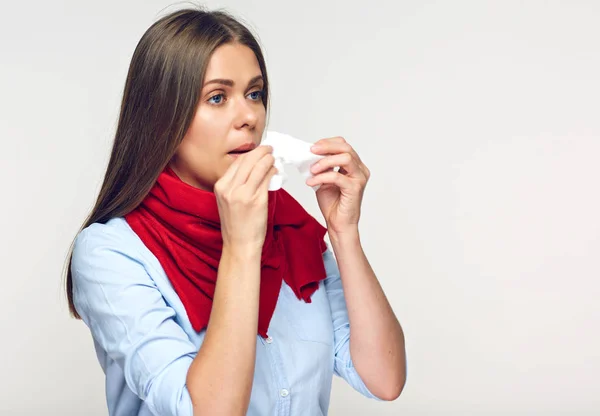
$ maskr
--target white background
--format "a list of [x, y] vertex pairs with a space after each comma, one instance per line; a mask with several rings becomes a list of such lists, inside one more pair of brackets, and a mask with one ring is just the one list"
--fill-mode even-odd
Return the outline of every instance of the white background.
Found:
[[[264, 45], [272, 88], [270, 128], [308, 140], [342, 134], [353, 145], [373, 172], [365, 197], [361, 229], [364, 247], [406, 332], [409, 380], [401, 397], [392, 404], [365, 399], [336, 377], [330, 409], [330, 415], [600, 415], [600, 282], [600, 193], [600, 1], [317, 1], [235, 0], [206, 3], [210, 8], [223, 7], [248, 21]], [[143, 32], [160, 16], [189, 4], [164, 1], [26, 1], [2, 3], [0, 87], [0, 155], [2, 290], [0, 333], [0, 415], [106, 415], [104, 379], [85, 325], [68, 317], [61, 276], [68, 247], [95, 200], [108, 158], [129, 60]], [[316, 217], [322, 220], [311, 189], [293, 176], [288, 188]]]

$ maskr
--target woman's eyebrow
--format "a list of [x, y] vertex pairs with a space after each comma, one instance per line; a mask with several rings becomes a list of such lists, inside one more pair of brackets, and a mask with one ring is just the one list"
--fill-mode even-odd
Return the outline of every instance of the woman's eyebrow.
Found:
[[[213, 83], [225, 85], [231, 87], [235, 85], [234, 81], [229, 79], [214, 79], [209, 81], [204, 84], [205, 86]], [[248, 85], [255, 83], [263, 78], [262, 74], [254, 77], [249, 81]]]

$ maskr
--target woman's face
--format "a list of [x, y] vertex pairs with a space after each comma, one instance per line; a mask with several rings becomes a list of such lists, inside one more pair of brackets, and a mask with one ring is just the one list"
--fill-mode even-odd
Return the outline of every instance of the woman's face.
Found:
[[223, 44], [215, 50], [210, 59], [200, 95], [200, 101], [192, 122], [169, 165], [183, 181], [198, 188], [212, 191], [215, 182], [221, 178], [240, 151], [247, 151], [259, 145], [265, 128], [266, 110], [262, 102], [263, 86], [262, 73], [256, 57], [250, 48], [236, 43]]

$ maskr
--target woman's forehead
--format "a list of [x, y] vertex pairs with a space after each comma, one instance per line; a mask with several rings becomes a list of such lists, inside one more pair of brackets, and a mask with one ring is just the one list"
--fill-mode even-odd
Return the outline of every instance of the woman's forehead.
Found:
[[212, 55], [209, 61], [206, 72], [205, 80], [208, 81], [215, 78], [232, 80], [236, 84], [240, 82], [245, 85], [252, 79], [261, 74], [259, 63], [253, 51], [248, 46], [237, 44], [225, 44], [216, 49]]

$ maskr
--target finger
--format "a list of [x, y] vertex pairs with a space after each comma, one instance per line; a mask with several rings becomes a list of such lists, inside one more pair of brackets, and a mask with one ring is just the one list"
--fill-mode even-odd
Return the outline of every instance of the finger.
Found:
[[351, 178], [338, 172], [332, 171], [327, 171], [327, 172], [319, 174], [307, 179], [306, 184], [312, 187], [317, 186], [328, 184], [332, 184], [335, 185], [341, 189], [347, 190], [351, 190], [355, 185]]
[[241, 159], [238, 167], [232, 179], [232, 183], [240, 185], [246, 183], [250, 173], [258, 161], [264, 156], [269, 153], [272, 153], [273, 149], [271, 146], [267, 146], [263, 145], [258, 147], [251, 151], [238, 157], [237, 159]]
[[316, 143], [327, 142], [333, 142], [342, 143], [346, 142], [345, 138], [341, 136], [334, 136], [336, 137], [323, 138], [316, 142]]
[[242, 157], [237, 157], [231, 164], [223, 175], [221, 179], [222, 182], [227, 183], [231, 182], [243, 160]]
[[349, 153], [360, 163], [360, 158], [356, 152], [353, 148], [344, 138], [340, 137], [336, 137], [332, 138], [322, 139], [314, 143], [314, 144], [311, 148], [312, 152], [319, 155], [327, 155], [343, 153]]
[[263, 178], [257, 189], [257, 192], [267, 192], [270, 184], [270, 182], [274, 175], [276, 175], [278, 171], [274, 166], [272, 166], [267, 173]]
[[350, 153], [343, 153], [325, 157], [317, 162], [311, 166], [311, 173], [314, 175], [321, 173], [329, 169], [333, 168], [338, 167], [346, 172], [351, 175], [360, 172], [360, 168], [358, 164], [355, 160]]
[[246, 182], [246, 184], [254, 190], [256, 190], [260, 185], [265, 177], [270, 171], [274, 166], [275, 160], [272, 154], [267, 153], [253, 166]]

